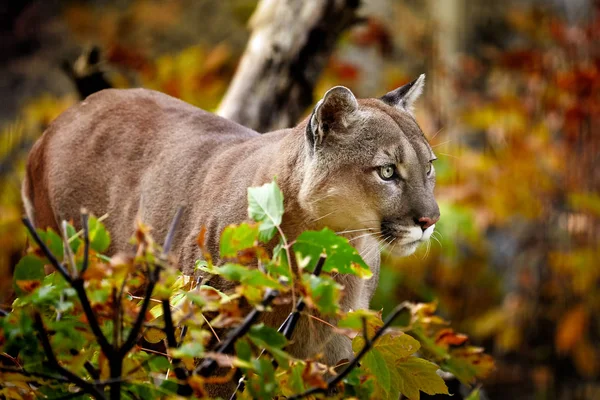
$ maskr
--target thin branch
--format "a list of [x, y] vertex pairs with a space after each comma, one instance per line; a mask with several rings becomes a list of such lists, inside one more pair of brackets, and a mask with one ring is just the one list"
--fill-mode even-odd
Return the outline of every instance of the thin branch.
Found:
[[[173, 323], [170, 303], [169, 299], [164, 299], [162, 302], [162, 306], [165, 325], [164, 330], [166, 337], [168, 348], [176, 348], [180, 345], [177, 342], [175, 335], [175, 328]], [[177, 358], [172, 358], [172, 364], [174, 368], [174, 373], [178, 380], [186, 382], [188, 377], [188, 372], [185, 368], [181, 366], [181, 360]], [[184, 384], [178, 384], [177, 394], [181, 396], [189, 396], [193, 393], [193, 389], [186, 383]]]
[[89, 325], [103, 353], [107, 358], [111, 358], [114, 352], [114, 349], [108, 341], [101, 329], [98, 321], [94, 313], [88, 297], [84, 287], [84, 280], [80, 277], [71, 283], [72, 287], [74, 288], [82, 305], [83, 310]]
[[[255, 307], [246, 317], [242, 323], [229, 333], [228, 337], [218, 346], [215, 352], [221, 354], [232, 354], [235, 342], [249, 331], [252, 326], [258, 319], [263, 312], [264, 309], [271, 304], [274, 299], [278, 296], [279, 292], [273, 289], [268, 289], [261, 303], [260, 307]], [[199, 375], [206, 377], [210, 376], [218, 366], [216, 361], [214, 359], [206, 358], [197, 370]]]
[[175, 348], [179, 346], [175, 337], [175, 330], [172, 318], [170, 302], [169, 299], [162, 299], [162, 305], [164, 320], [165, 324], [164, 331], [166, 335], [167, 344], [169, 348]]
[[80, 276], [84, 274], [88, 267], [89, 263], [89, 250], [90, 246], [89, 229], [89, 215], [85, 209], [81, 209], [81, 221], [83, 233], [84, 247], [84, 257], [81, 271]]
[[296, 277], [295, 276], [298, 272], [293, 270], [292, 266], [292, 262], [290, 250], [290, 246], [287, 241], [287, 239], [283, 231], [279, 225], [275, 225], [278, 231], [283, 242], [283, 248], [285, 249], [288, 266], [291, 279], [291, 283], [292, 303], [293, 307], [295, 307], [296, 303], [295, 282], [294, 281]]
[[46, 257], [52, 265], [64, 278], [67, 282], [72, 283], [73, 280], [69, 273], [63, 264], [59, 262], [46, 245], [40, 237], [31, 222], [27, 217], [23, 217], [22, 220], [31, 235], [36, 243], [40, 248]]
[[[294, 309], [280, 326], [278, 332], [283, 334], [288, 340], [290, 340], [297, 325], [297, 323], [306, 305], [303, 297], [300, 297], [295, 305]], [[318, 276], [321, 274], [326, 259], [326, 255], [321, 255], [313, 271], [313, 275]], [[233, 394], [231, 395], [230, 400], [235, 400], [237, 397], [237, 393], [243, 391], [245, 387], [245, 376], [240, 376], [238, 384]], [[273, 365], [276, 366], [277, 362], [273, 358]], [[264, 348], [259, 356], [260, 357], [264, 352]]]
[[63, 240], [64, 246], [64, 250], [67, 258], [68, 258], [71, 269], [71, 276], [75, 277], [77, 274], [77, 268], [74, 256], [72, 250], [68, 241], [67, 226], [67, 221], [63, 219], [61, 227], [61, 232]]
[[325, 388], [316, 387], [294, 396], [288, 397], [288, 400], [295, 400], [304, 398], [319, 393], [326, 393], [337, 386], [359, 363], [362, 358], [371, 350], [375, 343], [386, 331], [393, 322], [405, 309], [409, 308], [409, 304], [405, 302], [395, 308], [393, 312], [389, 315], [383, 325], [375, 334], [371, 339], [365, 336], [365, 345], [361, 350], [348, 364], [341, 373], [327, 381], [327, 387]]
[[45, 328], [41, 315], [37, 311], [34, 314], [34, 324], [46, 356], [51, 367], [59, 372], [63, 376], [76, 385], [81, 389], [99, 399], [105, 399], [104, 393], [98, 389], [95, 385], [82, 379], [82, 378], [60, 365], [53, 352], [49, 339], [48, 333]]
[[[141, 308], [134, 324], [125, 342], [118, 351], [121, 358], [123, 358], [133, 347], [138, 339], [151, 298], [154, 287], [159, 279], [161, 267], [157, 265], [155, 265], [153, 270], [149, 271], [149, 281], [142, 304]], [[164, 242], [162, 256], [166, 257], [171, 247], [175, 232], [181, 218], [183, 207], [179, 206], [171, 223]]]
[[53, 375], [37, 372], [32, 371], [28, 371], [24, 369], [1, 366], [0, 364], [0, 372], [9, 373], [13, 373], [22, 375], [26, 377], [38, 378], [42, 379], [51, 380], [64, 383], [71, 383], [71, 380], [63, 376], [57, 375]]
[[173, 219], [170, 226], [164, 241], [162, 254], [160, 258], [166, 258], [166, 257], [170, 251], [174, 237], [176, 229], [178, 225], [182, 215], [183, 211], [183, 207], [179, 206]]
[[[287, 319], [287, 323], [282, 332], [289, 341], [296, 327], [301, 314], [305, 307], [305, 303], [303, 298], [300, 298], [293, 312], [289, 315]], [[326, 260], [326, 256], [322, 254], [317, 263], [313, 272], [313, 276], [319, 276], [321, 273]]]
[[[113, 350], [100, 328], [84, 288], [84, 283], [81, 276], [74, 280], [69, 274], [63, 264], [59, 262], [39, 236], [29, 219], [24, 216], [23, 222], [32, 236], [34, 240], [38, 245], [46, 257], [54, 267], [71, 285], [76, 291], [89, 324], [104, 354], [109, 358]], [[82, 221], [84, 225], [84, 237], [87, 238], [86, 243], [88, 243], [84, 250], [84, 265], [85, 269], [89, 255], [89, 236], [87, 233], [87, 214], [82, 214]]]
[[160, 271], [161, 268], [156, 264], [153, 269], [149, 273], [150, 277], [146, 290], [142, 305], [132, 328], [125, 342], [117, 352], [121, 359], [131, 350], [137, 341], [140, 334], [149, 305], [153, 290], [158, 280]]

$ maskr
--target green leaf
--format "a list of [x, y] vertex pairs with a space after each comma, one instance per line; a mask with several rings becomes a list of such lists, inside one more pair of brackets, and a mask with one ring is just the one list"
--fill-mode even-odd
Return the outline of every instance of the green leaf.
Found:
[[67, 236], [69, 239], [70, 246], [72, 250], [73, 253], [76, 254], [80, 245], [81, 245], [82, 241], [79, 237], [74, 237], [77, 235], [77, 231], [71, 224], [67, 224]]
[[376, 385], [380, 391], [386, 394], [385, 398], [398, 398], [399, 396], [390, 397], [392, 392], [392, 387], [391, 376], [392, 372], [387, 363], [386, 364], [386, 359], [382, 353], [378, 351], [369, 351], [363, 358], [362, 365], [364, 365], [369, 372], [376, 378]]
[[99, 253], [105, 252], [108, 248], [110, 244], [110, 235], [103, 224], [94, 216], [90, 216], [89, 221], [89, 227], [90, 247], [95, 251]]
[[250, 330], [248, 334], [250, 338], [257, 346], [262, 347], [270, 347], [282, 349], [287, 344], [287, 340], [284, 335], [280, 333], [275, 329], [266, 325], [262, 322], [261, 324], [253, 325]]
[[[55, 257], [59, 261], [63, 259], [64, 254], [63, 250], [63, 242], [61, 237], [51, 229], [45, 231], [41, 229], [35, 229], [42, 242], [44, 242], [50, 251]], [[34, 243], [33, 238], [29, 232], [26, 232], [29, 238], [31, 243]]]
[[475, 388], [465, 399], [466, 400], [480, 400], [480, 390], [479, 388]]
[[308, 298], [306, 300], [311, 303], [324, 315], [332, 315], [338, 312], [339, 306], [339, 301], [342, 287], [329, 276], [317, 276], [310, 274], [303, 274], [302, 279], [307, 291]]
[[293, 365], [290, 371], [290, 375], [289, 386], [293, 393], [300, 393], [306, 390], [304, 382], [302, 375], [305, 367], [304, 363], [299, 362]]
[[367, 375], [363, 369], [359, 367], [353, 369], [344, 380], [344, 398], [353, 397], [351, 398], [366, 399], [372, 399], [375, 391], [375, 378], [371, 376], [364, 377]]
[[148, 364], [150, 371], [155, 372], [163, 372], [171, 368], [171, 364], [168, 359], [167, 357], [161, 356], [156, 356], [154, 357], [150, 357]]
[[283, 200], [283, 195], [275, 181], [273, 181], [262, 186], [256, 187], [248, 188], [248, 209], [249, 217], [255, 221], [261, 223], [259, 229], [259, 241], [268, 242], [275, 235], [276, 229], [281, 223], [284, 211]]
[[170, 351], [172, 356], [176, 358], [190, 357], [195, 358], [201, 357], [204, 353], [204, 348], [202, 344], [196, 341], [192, 342], [187, 342], [178, 348], [174, 349]]
[[284, 335], [278, 332], [274, 329], [261, 323], [257, 325], [252, 326], [248, 334], [249, 338], [257, 347], [265, 349], [271, 353], [278, 363], [282, 366], [287, 365], [291, 356], [281, 349], [287, 345], [287, 340]]
[[255, 224], [243, 223], [239, 225], [231, 225], [226, 227], [221, 235], [220, 248], [220, 252], [221, 258], [232, 258], [237, 256], [238, 251], [244, 250], [255, 246], [258, 239], [259, 229], [259, 225]]
[[307, 271], [312, 272], [315, 267], [317, 262], [323, 253], [327, 256], [323, 269], [326, 272], [338, 272], [344, 274], [349, 274], [356, 275], [363, 278], [369, 278], [373, 275], [368, 266], [361, 257], [356, 249], [351, 246], [346, 238], [336, 235], [331, 229], [325, 228], [320, 231], [306, 231], [299, 235], [293, 247], [300, 266], [304, 267]]
[[30, 255], [25, 255], [15, 267], [13, 275], [13, 285], [18, 296], [21, 296], [27, 293], [16, 283], [20, 281], [41, 281], [45, 278], [44, 263], [40, 258]]
[[277, 280], [256, 269], [251, 269], [242, 265], [227, 263], [220, 267], [216, 268], [218, 274], [232, 281], [238, 281], [244, 284], [260, 287], [264, 287], [277, 289], [281, 289], [282, 285]]
[[376, 329], [382, 326], [383, 322], [381, 319], [381, 313], [376, 311], [368, 310], [360, 309], [362, 310], [351, 311], [346, 314], [338, 323], [338, 327], [343, 328], [347, 328], [362, 331], [363, 327], [363, 321], [365, 321], [367, 325], [367, 330], [370, 336], [374, 335]]
[[252, 352], [251, 345], [244, 339], [240, 340], [238, 340], [235, 344], [235, 348], [236, 354], [239, 359], [244, 361], [249, 362], [252, 360]]
[[[411, 400], [418, 400], [420, 396], [419, 392], [422, 391], [428, 394], [447, 394], [447, 388], [443, 380], [436, 372], [439, 367], [430, 362], [412, 355], [420, 348], [419, 342], [410, 336], [399, 332], [391, 332], [383, 335], [363, 359], [362, 365], [366, 371], [375, 377], [375, 398], [398, 398], [401, 393]], [[356, 337], [353, 342], [353, 349], [356, 353], [364, 347], [364, 338]]]
[[253, 364], [255, 373], [249, 381], [247, 387], [253, 399], [274, 399], [278, 385], [275, 376], [274, 368], [271, 361], [264, 357], [259, 359], [253, 360]]
[[438, 366], [435, 364], [423, 359], [415, 357], [411, 357], [397, 365], [397, 371], [400, 378], [397, 382], [399, 386], [399, 391], [411, 400], [420, 400], [420, 391], [430, 395], [439, 394], [448, 394], [448, 389], [443, 379], [437, 374]]

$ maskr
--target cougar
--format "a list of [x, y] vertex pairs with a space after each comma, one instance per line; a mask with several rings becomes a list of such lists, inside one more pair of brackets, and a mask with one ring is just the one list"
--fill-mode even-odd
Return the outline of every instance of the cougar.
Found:
[[[92, 95], [57, 118], [34, 145], [29, 156], [22, 194], [27, 214], [37, 227], [57, 229], [63, 219], [78, 220], [82, 206], [98, 216], [109, 213], [105, 223], [112, 235], [110, 253], [128, 251], [136, 217], [152, 226], [155, 238], [163, 238], [178, 207], [184, 205], [184, 211], [172, 248], [183, 271], [191, 274], [195, 260], [203, 257], [196, 240], [202, 227], [206, 227], [206, 247], [215, 262], [219, 260], [219, 239], [224, 227], [247, 220], [247, 188], [270, 182], [275, 176], [284, 196], [284, 214], [282, 230], [291, 241], [305, 230], [327, 227], [350, 239], [374, 273], [368, 280], [348, 275], [338, 275], [334, 278], [345, 287], [341, 304], [343, 310], [367, 308], [378, 282], [381, 244], [386, 242], [393, 253], [404, 256], [413, 253], [419, 244], [428, 240], [440, 215], [434, 196], [435, 172], [432, 163], [436, 157], [412, 114], [413, 104], [422, 92], [425, 78], [422, 74], [418, 79], [377, 99], [357, 99], [349, 89], [339, 86], [330, 89], [316, 105], [310, 115], [294, 128], [261, 134], [164, 94], [146, 89], [107, 89]], [[349, 338], [333, 334], [330, 327], [302, 318], [295, 332], [289, 352], [298, 357], [308, 357], [323, 353], [323, 361], [331, 365], [352, 355]], [[290, 311], [288, 306], [268, 313], [268, 324], [279, 325]]]

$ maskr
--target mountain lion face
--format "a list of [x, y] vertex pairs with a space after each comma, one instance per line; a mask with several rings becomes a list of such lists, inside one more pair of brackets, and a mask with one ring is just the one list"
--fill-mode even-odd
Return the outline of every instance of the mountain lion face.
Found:
[[435, 174], [433, 163], [436, 157], [412, 114], [412, 104], [421, 93], [424, 80], [423, 74], [419, 79], [388, 94], [380, 99], [357, 100], [349, 90], [343, 87], [336, 87], [330, 90], [316, 106], [307, 129], [308, 167], [300, 195], [300, 203], [314, 218], [315, 223], [352, 237], [369, 236], [386, 245], [394, 253], [402, 256], [412, 254], [420, 244], [429, 239], [440, 216], [438, 206], [434, 198]]

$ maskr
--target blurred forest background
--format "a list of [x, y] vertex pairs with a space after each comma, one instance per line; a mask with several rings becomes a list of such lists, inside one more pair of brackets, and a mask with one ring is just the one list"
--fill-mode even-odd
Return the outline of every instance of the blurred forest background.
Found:
[[[484, 385], [489, 399], [600, 399], [600, 127], [600, 0], [514, 0], [499, 2], [480, 0], [364, 0], [360, 12], [365, 20], [343, 34], [315, 90], [315, 100], [333, 85], [346, 85], [361, 97], [378, 97], [425, 72], [427, 76], [426, 93], [416, 106], [416, 117], [437, 152], [438, 198], [442, 216], [427, 258], [424, 250], [404, 260], [383, 255], [385, 266], [373, 308], [387, 311], [402, 300], [437, 301], [440, 312], [497, 358], [497, 370]], [[249, 37], [248, 22], [256, 6], [257, 0], [146, 0], [20, 0], [0, 3], [0, 224], [0, 303], [11, 284], [10, 273], [25, 248], [25, 234], [21, 224], [20, 182], [27, 150], [54, 118], [81, 98], [72, 77], [98, 73], [113, 87], [145, 87], [159, 90], [208, 110], [215, 110], [228, 86]], [[100, 48], [100, 61], [91, 68], [77, 60], [94, 46]]]

